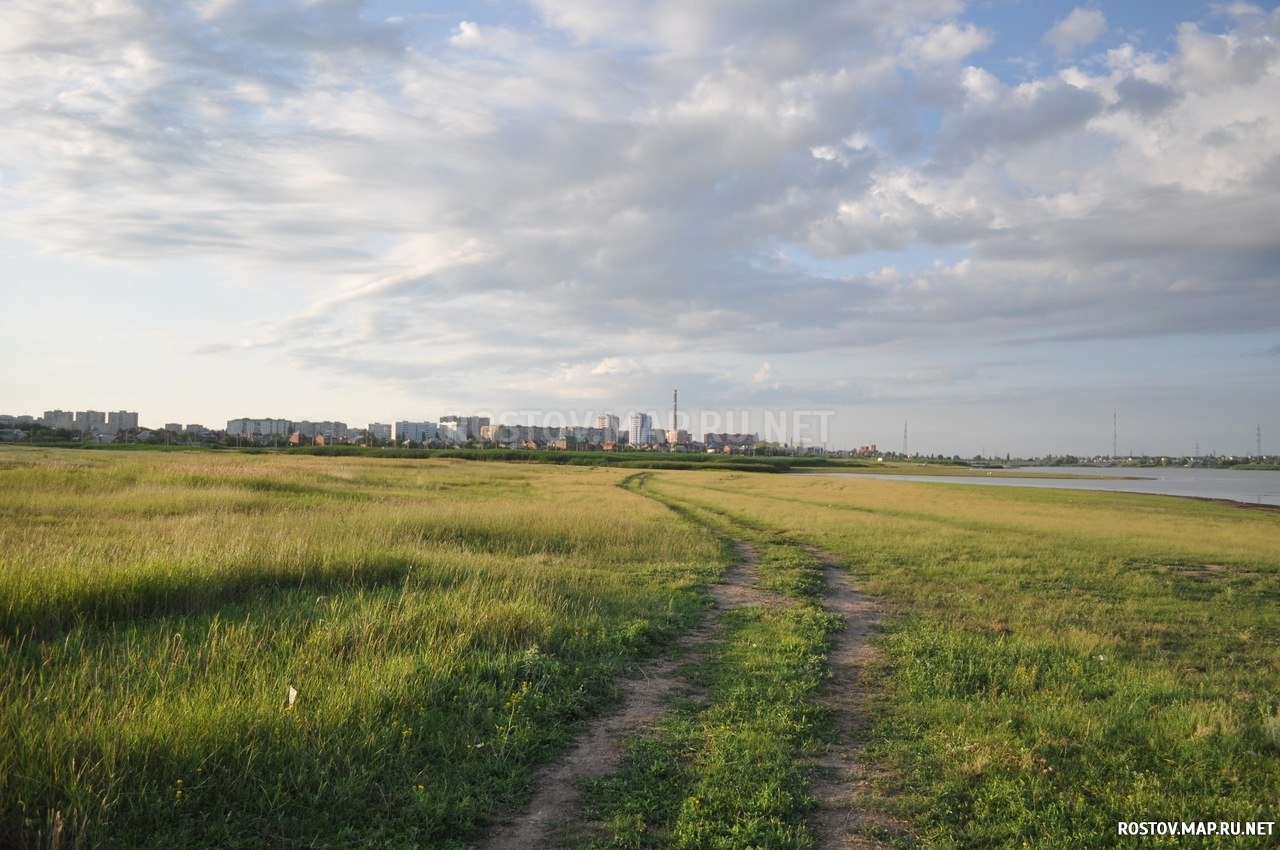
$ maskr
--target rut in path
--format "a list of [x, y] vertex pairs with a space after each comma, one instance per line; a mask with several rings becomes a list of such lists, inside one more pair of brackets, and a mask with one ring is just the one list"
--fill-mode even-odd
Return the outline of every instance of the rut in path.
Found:
[[867, 675], [877, 656], [877, 650], [868, 642], [880, 621], [880, 611], [871, 599], [855, 589], [846, 571], [834, 563], [822, 552], [808, 548], [808, 553], [822, 560], [826, 590], [825, 607], [843, 619], [846, 627], [834, 635], [828, 657], [831, 678], [822, 699], [830, 711], [837, 738], [824, 754], [817, 759], [817, 775], [810, 790], [818, 806], [809, 819], [821, 850], [867, 850], [889, 846], [864, 836], [870, 828], [899, 835], [910, 834], [905, 825], [884, 815], [870, 813], [866, 804], [875, 793], [872, 782], [876, 774], [859, 758], [868, 723], [863, 706], [868, 695]]
[[[476, 846], [481, 850], [529, 850], [551, 846], [568, 837], [583, 808], [576, 782], [581, 779], [601, 777], [618, 769], [628, 740], [646, 731], [663, 713], [665, 700], [684, 681], [678, 674], [680, 660], [660, 659], [641, 665], [638, 676], [620, 681], [622, 706], [618, 713], [595, 720], [562, 759], [536, 771], [532, 780], [537, 790], [527, 808], [495, 826], [490, 835]], [[789, 604], [783, 597], [751, 586], [756, 558], [750, 547], [739, 543], [740, 561], [728, 569], [719, 583], [710, 587], [716, 606], [697, 628], [676, 642], [684, 650], [708, 643], [724, 609], [748, 606], [775, 606]]]

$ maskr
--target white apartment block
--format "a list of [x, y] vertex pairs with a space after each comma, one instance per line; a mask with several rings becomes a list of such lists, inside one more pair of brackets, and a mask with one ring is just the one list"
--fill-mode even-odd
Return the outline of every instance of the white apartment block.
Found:
[[107, 414], [107, 431], [113, 433], [122, 430], [136, 430], [138, 427], [138, 412], [121, 411], [111, 412]]
[[465, 443], [467, 439], [467, 431], [466, 418], [452, 417], [442, 417], [438, 425], [438, 439], [456, 443]]
[[228, 421], [226, 431], [228, 435], [241, 437], [262, 436], [276, 436], [287, 437], [292, 429], [292, 423], [285, 419], [258, 419], [242, 418]]
[[73, 411], [57, 410], [47, 410], [44, 414], [40, 421], [46, 426], [52, 428], [58, 428], [73, 429], [75, 426], [75, 415]]
[[76, 411], [74, 427], [79, 430], [87, 432], [97, 433], [106, 430], [106, 413], [99, 411], [87, 410], [89, 411]]
[[424, 443], [438, 438], [439, 429], [436, 423], [428, 421], [397, 421], [395, 425], [395, 439], [397, 440], [415, 443]]
[[597, 417], [596, 422], [596, 428], [602, 432], [600, 443], [613, 442], [617, 442], [618, 438], [618, 432], [621, 424], [619, 417], [610, 413], [606, 413]]
[[649, 414], [637, 412], [632, 414], [628, 419], [629, 442], [632, 447], [647, 446], [653, 444], [652, 427], [652, 418]]
[[303, 437], [311, 439], [322, 436], [326, 442], [330, 443], [345, 440], [350, 436], [348, 426], [344, 422], [332, 421], [315, 422], [309, 421], [299, 421], [293, 423], [293, 430], [297, 432]]
[[491, 424], [490, 417], [449, 415], [441, 417], [439, 423], [442, 439], [447, 426], [450, 433], [455, 433], [462, 436], [447, 438], [459, 442], [464, 442], [469, 439], [482, 439], [482, 429]]
[[369, 423], [367, 431], [372, 439], [388, 442], [392, 439], [392, 425], [384, 423]]

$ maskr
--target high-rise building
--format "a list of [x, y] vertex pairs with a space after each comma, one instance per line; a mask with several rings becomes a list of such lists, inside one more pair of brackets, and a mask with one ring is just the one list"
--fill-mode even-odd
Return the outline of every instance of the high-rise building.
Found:
[[618, 438], [618, 431], [620, 427], [620, 421], [619, 417], [610, 413], [606, 413], [597, 417], [596, 422], [596, 428], [602, 431], [602, 438], [599, 442], [616, 442]]
[[482, 438], [482, 428], [491, 424], [490, 417], [449, 415], [440, 417], [439, 423], [442, 438], [446, 431], [453, 436], [447, 437], [457, 442], [464, 442], [470, 439], [478, 440]]
[[279, 419], [258, 419], [243, 418], [227, 421], [227, 434], [231, 436], [249, 437], [254, 436], [278, 436], [287, 437], [292, 429], [292, 424], [289, 420]]
[[648, 413], [635, 412], [628, 419], [629, 442], [632, 447], [647, 446], [653, 444], [652, 431], [652, 418]]
[[573, 436], [580, 445], [588, 444], [597, 446], [616, 442], [618, 437], [618, 430], [616, 426], [610, 429], [600, 427], [570, 426], [562, 429], [562, 438]]
[[107, 431], [113, 433], [123, 430], [136, 430], [138, 427], [138, 412], [121, 411], [111, 412], [107, 414]]
[[368, 431], [371, 438], [378, 441], [389, 442], [392, 438], [392, 425], [381, 423], [370, 423], [368, 426]]
[[46, 426], [52, 428], [58, 428], [73, 429], [75, 426], [75, 415], [72, 411], [58, 410], [50, 410], [44, 412], [41, 422]]
[[395, 440], [416, 443], [424, 443], [438, 438], [438, 428], [436, 422], [422, 421], [397, 421], [395, 425]]
[[76, 411], [74, 427], [79, 430], [90, 433], [98, 433], [104, 431], [106, 427], [106, 413], [99, 411], [87, 410], [89, 411]]
[[310, 439], [322, 436], [327, 443], [333, 443], [342, 441], [348, 438], [350, 430], [345, 422], [333, 421], [315, 422], [311, 421], [300, 421], [292, 423], [292, 430], [296, 431], [303, 437]]
[[448, 416], [440, 418], [438, 425], [438, 439], [454, 443], [464, 443], [467, 439], [467, 432], [466, 417]]

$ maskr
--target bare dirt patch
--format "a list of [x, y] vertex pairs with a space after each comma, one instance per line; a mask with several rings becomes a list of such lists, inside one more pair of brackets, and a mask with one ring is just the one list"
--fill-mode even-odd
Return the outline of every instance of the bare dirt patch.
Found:
[[[522, 850], [552, 846], [570, 838], [583, 810], [578, 781], [603, 776], [618, 770], [628, 739], [646, 732], [663, 714], [667, 698], [686, 682], [679, 674], [681, 659], [661, 658], [641, 665], [636, 676], [617, 682], [622, 695], [619, 712], [593, 721], [563, 758], [534, 772], [535, 795], [524, 810], [495, 825], [489, 836], [476, 846], [481, 850]], [[752, 586], [755, 552], [745, 545], [739, 545], [740, 562], [731, 566], [710, 590], [717, 606], [696, 629], [677, 640], [678, 654], [709, 642], [722, 611], [738, 607], [788, 604], [784, 597]]]

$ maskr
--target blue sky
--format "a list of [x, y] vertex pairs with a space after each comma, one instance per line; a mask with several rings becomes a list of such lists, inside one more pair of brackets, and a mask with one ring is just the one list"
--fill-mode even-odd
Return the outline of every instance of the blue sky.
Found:
[[0, 413], [129, 408], [151, 425], [259, 416], [370, 422], [482, 411], [511, 422], [668, 408], [675, 386], [692, 424], [822, 421], [826, 426], [764, 436], [899, 449], [907, 421], [912, 451], [975, 454], [1107, 453], [1116, 412], [1122, 452], [1251, 452], [1259, 425], [1269, 452], [1280, 446], [1280, 21], [1275, 3], [1036, 3], [1007, 0], [608, 2], [601, 0], [452, 3], [231, 0], [188, 2], [14, 0], [0, 11], [0, 330], [12, 356], [0, 380]]

